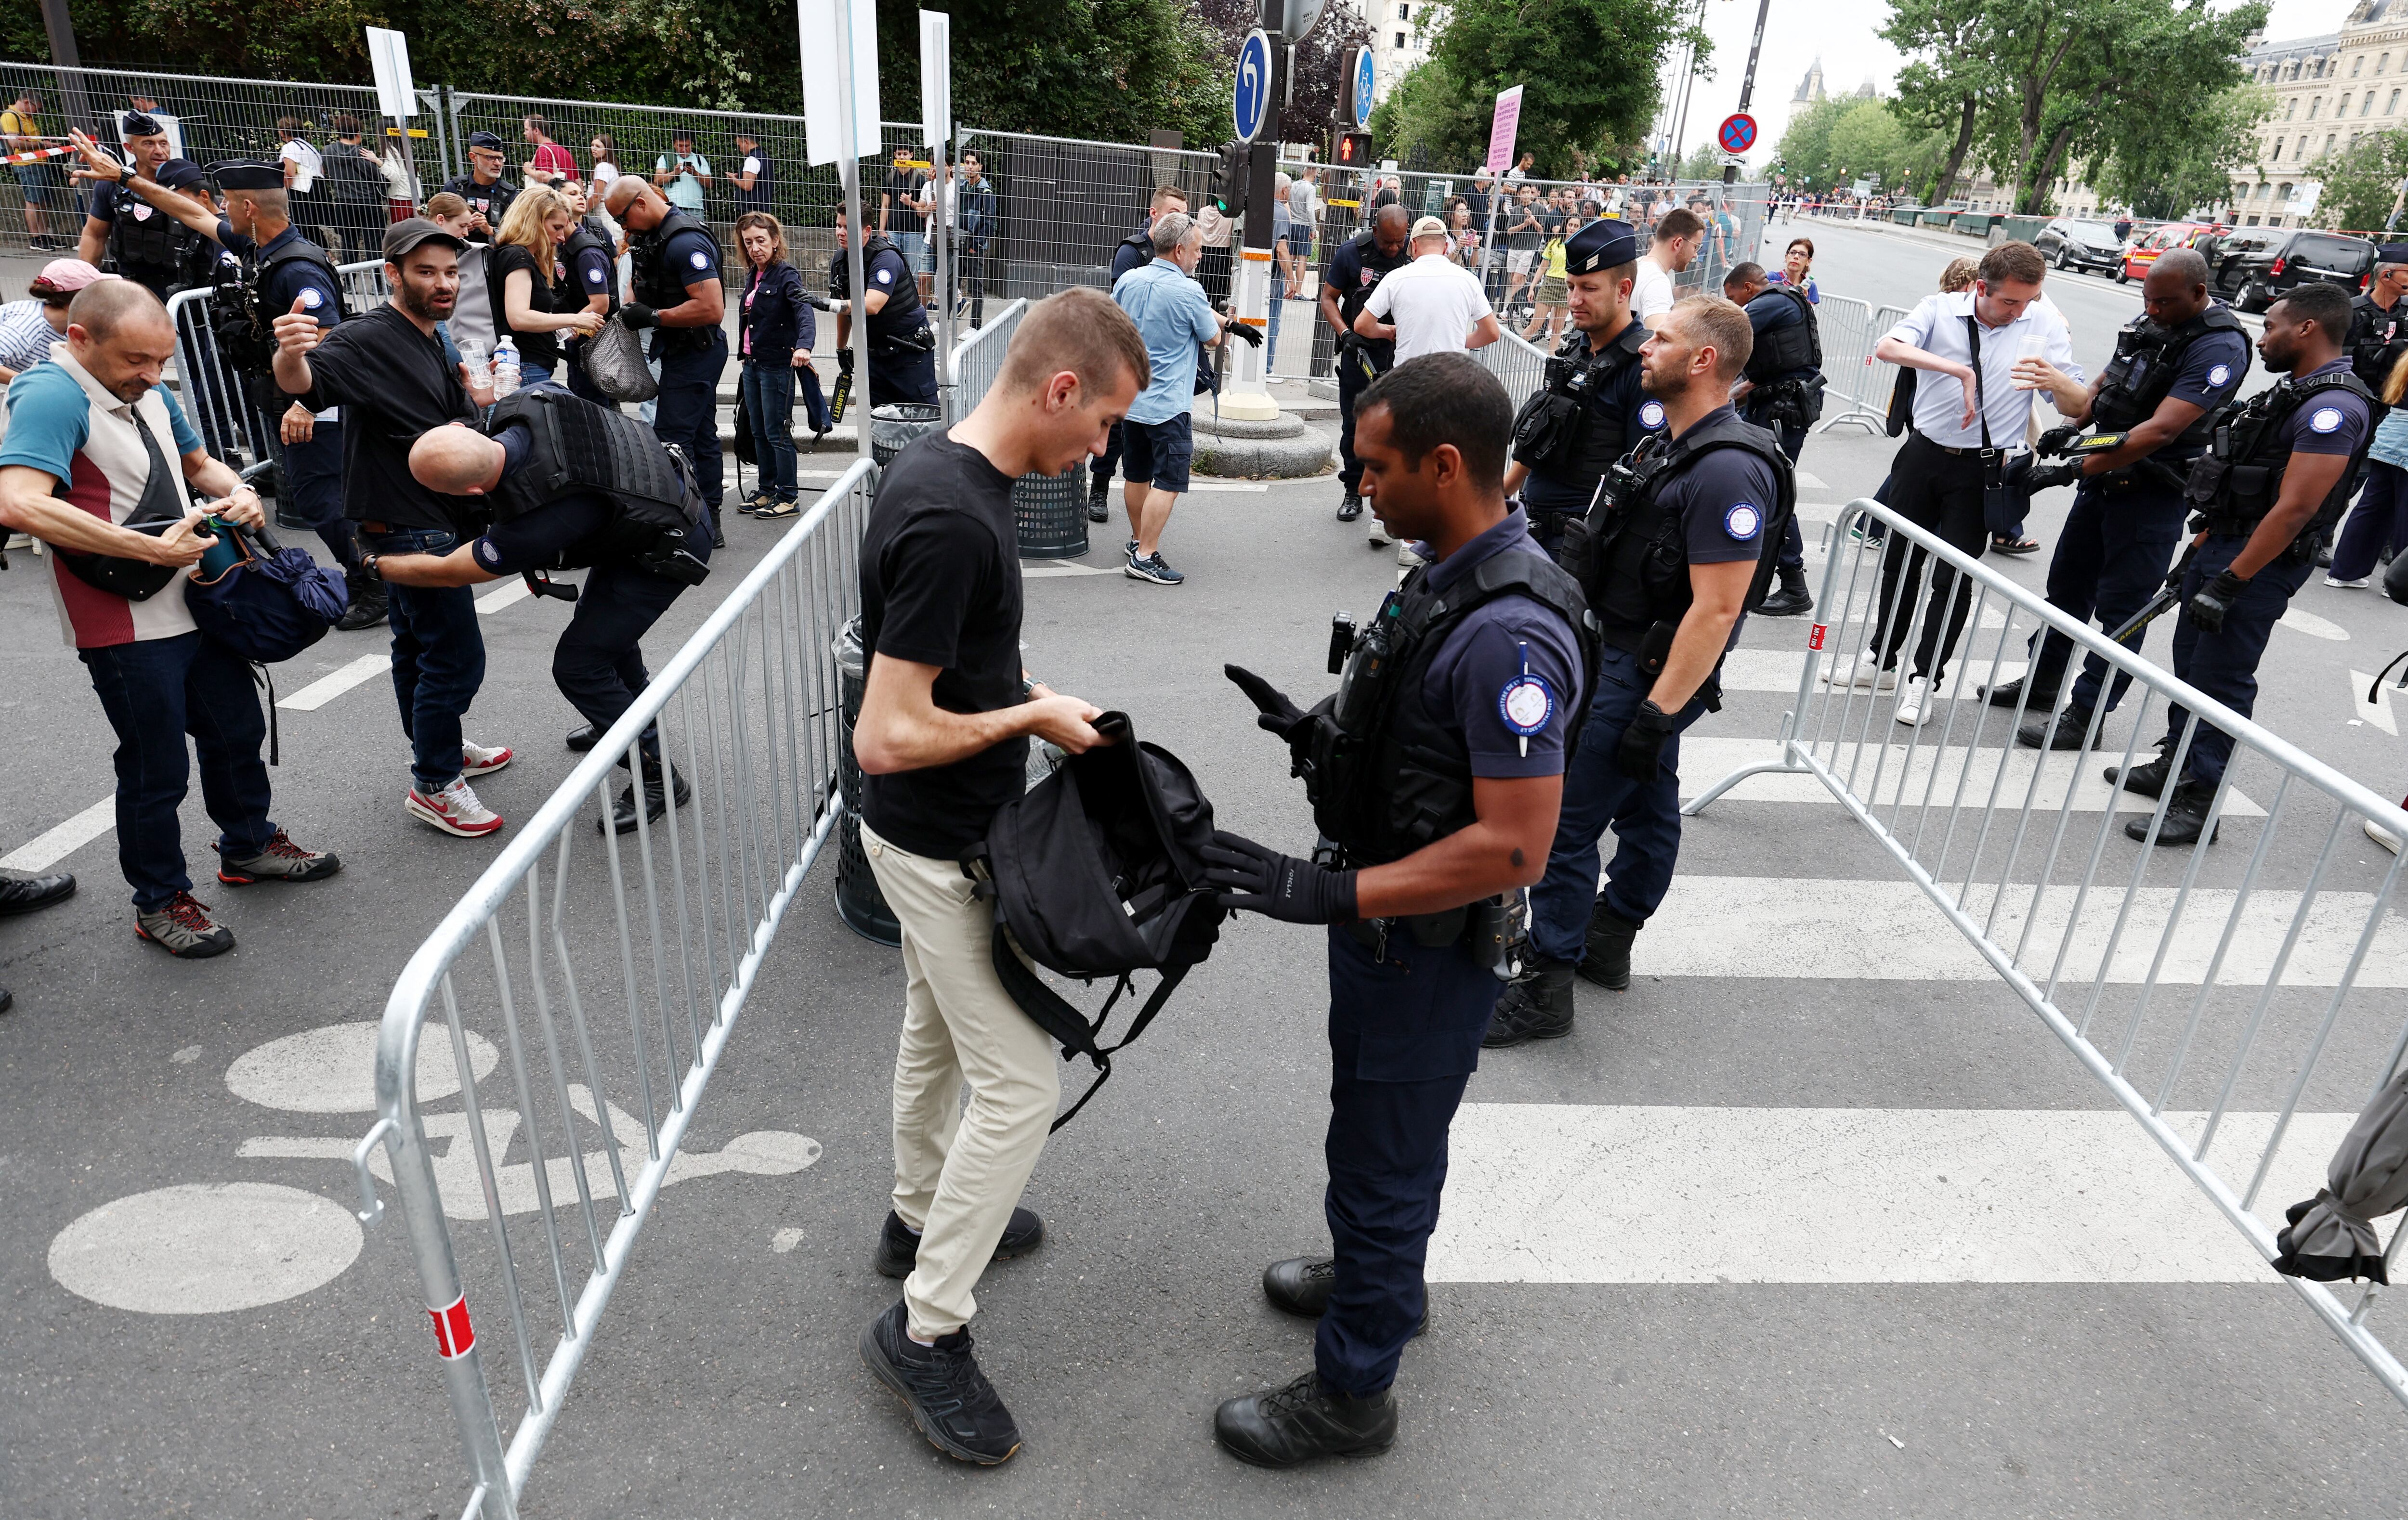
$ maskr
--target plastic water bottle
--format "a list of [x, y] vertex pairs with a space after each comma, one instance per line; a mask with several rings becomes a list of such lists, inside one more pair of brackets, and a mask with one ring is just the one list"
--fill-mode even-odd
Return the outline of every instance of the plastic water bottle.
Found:
[[487, 363], [481, 343], [475, 339], [467, 339], [458, 344], [462, 363], [467, 373], [467, 382], [472, 389], [489, 389], [493, 382], [493, 371]]
[[496, 400], [511, 395], [520, 387], [521, 370], [519, 354], [513, 338], [505, 336], [497, 342], [492, 366], [492, 384]]

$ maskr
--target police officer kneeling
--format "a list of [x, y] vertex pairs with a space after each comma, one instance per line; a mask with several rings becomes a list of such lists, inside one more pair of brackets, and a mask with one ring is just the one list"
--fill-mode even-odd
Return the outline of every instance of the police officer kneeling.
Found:
[[1625, 222], [1608, 219], [1589, 222], [1564, 245], [1570, 331], [1546, 365], [1544, 387], [1526, 401], [1514, 421], [1512, 464], [1504, 480], [1509, 495], [1519, 491], [1537, 540], [1552, 551], [1569, 520], [1586, 514], [1604, 474], [1647, 435], [1663, 431], [1666, 408], [1642, 390], [1640, 351], [1650, 331], [1630, 309], [1640, 249], [1635, 231]]
[[[2248, 369], [2249, 341], [2239, 318], [2209, 296], [2206, 261], [2193, 250], [2176, 248], [2155, 262], [2143, 284], [2143, 312], [2119, 334], [2115, 356], [2087, 390], [2041, 359], [2019, 361], [2018, 369], [2057, 394], [2058, 409], [2081, 429], [2076, 458], [2034, 469], [2027, 479], [2035, 489], [2078, 480], [2079, 486], [2051, 560], [2046, 586], [2049, 603], [2079, 619], [2096, 618], [2112, 632], [2145, 606], [2163, 582], [2182, 533], [2184, 477], [2230, 406]], [[1989, 704], [2011, 708], [2023, 699], [2029, 718], [2017, 736], [2025, 747], [2080, 750], [2107, 677], [2105, 661], [2089, 655], [2052, 728], [2050, 716], [2073, 646], [2067, 637], [2043, 628], [2027, 677], [1988, 687]], [[2129, 681], [2120, 675], [2105, 696], [2112, 711]], [[2137, 651], [2146, 632], [2127, 640]]]
[[1512, 407], [1498, 381], [1467, 353], [1428, 354], [1401, 364], [1364, 390], [1355, 423], [1364, 489], [1393, 531], [1426, 540], [1430, 564], [1411, 573], [1354, 640], [1340, 695], [1304, 714], [1256, 676], [1230, 667], [1272, 730], [1287, 737], [1326, 843], [1311, 859], [1294, 859], [1225, 831], [1206, 852], [1223, 905], [1300, 924], [1327, 925], [1333, 1078], [1326, 1206], [1335, 1259], [1290, 1259], [1266, 1269], [1263, 1289], [1276, 1307], [1319, 1320], [1313, 1369], [1280, 1388], [1224, 1402], [1214, 1424], [1220, 1443], [1247, 1462], [1283, 1468], [1320, 1455], [1371, 1455], [1395, 1441], [1398, 1411], [1391, 1388], [1403, 1349], [1426, 1318], [1423, 1269], [1445, 1169], [1447, 1135], [1497, 998], [1504, 895], [1535, 880], [1560, 805], [1570, 715], [1582, 710], [1591, 664], [1577, 586], [1530, 541], [1524, 513], [1508, 508], [1501, 487]]
[[[480, 429], [459, 423], [428, 431], [409, 450], [410, 475], [429, 491], [492, 499], [494, 523], [483, 537], [445, 554], [368, 555], [367, 573], [391, 583], [427, 587], [466, 586], [520, 574], [591, 566], [575, 610], [555, 649], [552, 670], [556, 686], [599, 735], [619, 719], [649, 682], [638, 641], [684, 589], [704, 580], [711, 546], [707, 517], [688, 466], [637, 420], [545, 380], [495, 403]], [[680, 806], [689, 798], [688, 782], [661, 762], [656, 724], [640, 738], [645, 819], [663, 816], [671, 789]], [[631, 782], [614, 809], [611, 824], [619, 834], [636, 829], [636, 786]]]
[[[1726, 299], [1690, 295], [1663, 314], [1642, 350], [1643, 384], [1667, 410], [1670, 435], [1649, 439], [1609, 477], [1589, 517], [1568, 529], [1562, 559], [1582, 583], [1604, 643], [1594, 695], [1565, 783], [1564, 802], [1544, 877], [1529, 895], [1530, 964], [1504, 994], [1485, 1042], [1494, 1048], [1570, 1033], [1575, 972], [1611, 990], [1627, 989], [1633, 939], [1668, 892], [1679, 849], [1678, 734], [1721, 704], [1717, 672], [1742, 614], [1764, 599], [1795, 502], [1793, 469], [1770, 432], [1742, 421], [1726, 397], [1746, 364], [1754, 337], [1745, 312]], [[1611, 825], [1618, 843], [1598, 895], [1598, 839]]]
[[[2172, 644], [2174, 674], [2246, 718], [2254, 709], [2257, 666], [2289, 600], [2313, 571], [2315, 547], [2346, 506], [2352, 477], [2371, 440], [2373, 399], [2352, 370], [2344, 344], [2350, 323], [2349, 298], [2338, 287], [2318, 283], [2297, 286], [2268, 309], [2258, 349], [2268, 369], [2286, 379], [2252, 397], [2222, 425], [2189, 474], [2185, 499], [2197, 509], [2195, 549], [2179, 574], [2185, 611]], [[2197, 842], [2230, 755], [2232, 738], [2200, 721], [2157, 836], [2159, 845]], [[2172, 703], [2158, 755], [2124, 778], [2127, 791], [2160, 796], [2191, 713]], [[2144, 840], [2151, 818], [2128, 823], [2128, 836]]]

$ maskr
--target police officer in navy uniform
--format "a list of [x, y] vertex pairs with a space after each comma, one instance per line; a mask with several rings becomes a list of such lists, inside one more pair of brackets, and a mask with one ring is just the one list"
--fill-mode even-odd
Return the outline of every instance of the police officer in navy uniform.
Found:
[[448, 179], [439, 189], [461, 196], [469, 208], [467, 241], [490, 245], [521, 187], [504, 177], [506, 154], [502, 139], [496, 134], [481, 131], [469, 134], [466, 144], [470, 172]]
[[1665, 405], [1643, 392], [1639, 352], [1649, 332], [1630, 308], [1640, 247], [1635, 230], [1621, 221], [1592, 221], [1567, 241], [1564, 248], [1571, 330], [1546, 366], [1544, 386], [1526, 401], [1515, 420], [1512, 463], [1504, 480], [1509, 495], [1518, 492], [1539, 543], [1553, 552], [1568, 521], [1586, 514], [1603, 475], [1645, 437], [1665, 428]]
[[[899, 248], [883, 233], [873, 233], [864, 243], [862, 252], [866, 294], [863, 304], [867, 314], [869, 369], [868, 400], [872, 407], [896, 403], [938, 403], [934, 368], [934, 337], [912, 267]], [[851, 304], [849, 298], [835, 309], [838, 343], [841, 353], [851, 354]]]
[[[571, 310], [579, 301], [607, 318], [616, 314], [621, 306], [614, 243], [591, 214], [579, 219], [556, 253], [566, 275], [554, 296], [555, 309]], [[564, 348], [568, 388], [579, 396], [598, 405], [615, 407], [616, 403], [593, 383], [582, 362], [585, 338], [571, 335]]]
[[[2052, 392], [2082, 448], [2076, 457], [2033, 469], [2028, 479], [2034, 489], [2079, 482], [2047, 572], [2048, 600], [2071, 616], [2115, 630], [2157, 594], [2175, 555], [2186, 513], [2183, 480], [2233, 402], [2249, 367], [2249, 340], [2238, 317], [2209, 295], [2206, 261], [2193, 250], [2176, 249], [2160, 255], [2143, 282], [2143, 313], [2121, 331], [2114, 358], [2087, 389], [2037, 358], [2019, 362], [2018, 372]], [[2073, 646], [2063, 635], [2042, 629], [2026, 676], [1989, 686], [1985, 698], [1994, 706], [2013, 707], [2022, 699], [2028, 719], [2017, 736], [2027, 748], [2081, 749], [2107, 679], [2106, 662], [2089, 655], [2053, 726], [2050, 718]], [[2112, 711], [2129, 681], [2119, 674], [2104, 696]], [[2137, 651], [2145, 638], [2144, 630], [2128, 640]]]
[[2355, 374], [2369, 390], [2378, 394], [2401, 353], [2408, 349], [2408, 243], [2387, 243], [2378, 246], [2376, 262], [2367, 290], [2352, 299], [2352, 322], [2345, 346]]
[[[87, 262], [148, 287], [164, 302], [180, 290], [207, 283], [214, 257], [206, 238], [174, 216], [161, 212], [127, 183], [103, 181], [95, 188], [79, 249]], [[146, 180], [170, 190], [186, 191], [203, 182], [198, 166], [170, 155], [170, 140], [162, 123], [145, 112], [127, 112], [122, 126], [126, 165], [134, 171], [136, 182]]]
[[[488, 497], [494, 503], [494, 527], [445, 554], [371, 554], [366, 567], [380, 582], [428, 587], [467, 586], [523, 573], [538, 585], [550, 569], [589, 568], [552, 662], [554, 682], [598, 738], [624, 713], [649, 683], [638, 641], [683, 590], [705, 578], [712, 544], [691, 472], [634, 417], [580, 399], [553, 381], [542, 380], [495, 403], [480, 428], [457, 423], [423, 434], [409, 452], [409, 469], [420, 485], [450, 495]], [[690, 798], [687, 782], [661, 761], [656, 724], [639, 738], [645, 817], [653, 822]], [[635, 830], [638, 784], [632, 782], [613, 807], [612, 825], [621, 835]]]
[[1377, 209], [1369, 227], [1340, 247], [1327, 263], [1319, 299], [1321, 311], [1337, 334], [1336, 367], [1340, 424], [1340, 436], [1341, 500], [1336, 514], [1339, 521], [1351, 523], [1360, 519], [1362, 466], [1354, 445], [1354, 413], [1363, 391], [1394, 361], [1394, 341], [1366, 338], [1354, 333], [1353, 324], [1383, 277], [1412, 262], [1408, 237], [1412, 217], [1399, 203]]
[[[2258, 350], [2268, 369], [2287, 378], [2251, 398], [2227, 420], [2189, 473], [2185, 498], [2195, 509], [2193, 552], [2178, 573], [2184, 609], [2172, 644], [2174, 674], [2245, 718], [2253, 711], [2257, 668], [2274, 625], [2314, 569], [2315, 546], [2345, 507], [2351, 477], [2371, 441], [2375, 401], [2353, 370], [2344, 345], [2350, 327], [2350, 299], [2338, 287], [2315, 282], [2295, 287], [2267, 310]], [[2233, 749], [2231, 738], [2202, 720], [2191, 740], [2157, 839], [2161, 845], [2196, 842]], [[2123, 784], [2142, 796], [2161, 796], [2190, 713], [2173, 703], [2157, 758], [2132, 768]], [[2128, 836], [2143, 839], [2151, 818], [2128, 823]]]
[[1225, 831], [1205, 850], [1224, 907], [1326, 926], [1332, 1073], [1326, 1206], [1334, 1255], [1277, 1262], [1264, 1271], [1263, 1289], [1276, 1308], [1318, 1320], [1313, 1369], [1282, 1387], [1222, 1403], [1214, 1426], [1222, 1446], [1249, 1463], [1283, 1468], [1324, 1455], [1366, 1455], [1387, 1449], [1398, 1433], [1393, 1383], [1404, 1346], [1426, 1324], [1425, 1262], [1446, 1169], [1446, 1138], [1498, 997], [1505, 895], [1536, 880], [1560, 802], [1572, 716], [1582, 710], [1590, 667], [1579, 588], [1535, 544], [1501, 489], [1512, 408], [1498, 381], [1465, 352], [1415, 357], [1381, 377], [1361, 394], [1356, 427], [1365, 490], [1393, 531], [1425, 541], [1426, 557], [1352, 640], [1339, 694], [1305, 714], [1258, 677], [1230, 667], [1272, 731], [1286, 737], [1326, 840], [1310, 859], [1294, 858]]
[[717, 388], [728, 356], [724, 329], [725, 296], [715, 239], [701, 222], [671, 208], [657, 189], [631, 175], [623, 175], [609, 190], [609, 211], [628, 231], [633, 288], [617, 319], [635, 330], [652, 330], [650, 353], [661, 368], [653, 427], [661, 441], [680, 447], [695, 468], [702, 496], [710, 511], [714, 543], [724, 545], [721, 526], [723, 466], [716, 420]]
[[[1789, 284], [1772, 285], [1761, 265], [1751, 261], [1735, 266], [1725, 279], [1725, 294], [1747, 311], [1756, 341], [1736, 399], [1742, 419], [1773, 432], [1793, 466], [1798, 461], [1811, 424], [1822, 415], [1823, 359], [1816, 309], [1804, 290]], [[1777, 566], [1780, 585], [1756, 611], [1769, 617], [1802, 615], [1814, 605], [1805, 584], [1802, 533], [1793, 516], [1785, 528]]]
[[[1497, 1048], [1570, 1033], [1575, 973], [1612, 991], [1628, 988], [1633, 939], [1669, 890], [1680, 843], [1678, 735], [1720, 703], [1719, 666], [1751, 601], [1760, 601], [1773, 575], [1783, 523], [1795, 512], [1793, 466], [1770, 432], [1741, 420], [1727, 397], [1752, 350], [1753, 331], [1744, 310], [1725, 299], [1693, 294], [1660, 315], [1641, 353], [1645, 391], [1666, 407], [1669, 433], [1653, 436], [1609, 475], [1588, 517], [1569, 525], [1560, 559], [1584, 585], [1603, 644], [1594, 698], [1585, 713], [1544, 876], [1529, 896], [1529, 960], [1501, 998], [1485, 1043]], [[1618, 843], [1599, 894], [1598, 841], [1610, 825]]]

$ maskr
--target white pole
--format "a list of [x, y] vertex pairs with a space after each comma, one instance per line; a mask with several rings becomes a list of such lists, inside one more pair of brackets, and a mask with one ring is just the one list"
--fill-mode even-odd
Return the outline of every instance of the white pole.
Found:
[[849, 282], [851, 335], [854, 365], [852, 406], [855, 407], [857, 457], [865, 463], [872, 461], [868, 396], [869, 372], [863, 245], [867, 235], [863, 221], [859, 165], [860, 151], [854, 120], [853, 39], [852, 34], [852, 5], [840, 0], [835, 7], [837, 28], [838, 83], [840, 152], [838, 164], [847, 225], [846, 255]]

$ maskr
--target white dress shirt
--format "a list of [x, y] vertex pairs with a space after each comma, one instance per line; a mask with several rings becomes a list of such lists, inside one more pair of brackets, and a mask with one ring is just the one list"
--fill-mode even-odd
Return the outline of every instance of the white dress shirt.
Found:
[[[2073, 359], [2068, 327], [2052, 307], [2035, 300], [2015, 320], [1998, 327], [1980, 325], [1982, 392], [1991, 444], [2012, 452], [2022, 452], [2039, 391], [2016, 388], [2011, 372], [2029, 339], [2039, 340], [2039, 356], [2080, 383], [2087, 378]], [[1930, 295], [1886, 335], [1944, 359], [1970, 364], [1971, 356], [1965, 318], [1974, 314], [1976, 296], [1971, 291]], [[1981, 424], [1965, 425], [1963, 387], [1951, 376], [1925, 369], [1917, 379], [1913, 414], [1914, 430], [1937, 443], [1955, 448], [1979, 448], [1982, 443]]]

